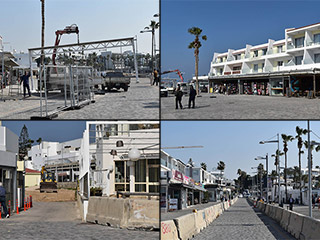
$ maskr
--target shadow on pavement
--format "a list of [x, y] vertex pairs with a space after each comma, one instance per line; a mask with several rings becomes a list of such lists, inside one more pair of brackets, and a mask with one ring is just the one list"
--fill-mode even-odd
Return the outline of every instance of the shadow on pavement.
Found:
[[[283, 229], [277, 222], [266, 215], [260, 211], [256, 208], [252, 208], [260, 219], [265, 225], [269, 230], [273, 236], [277, 239], [281, 240], [286, 239], [294, 240], [295, 238], [290, 234]], [[248, 204], [251, 206], [253, 206], [254, 205], [247, 200]]]

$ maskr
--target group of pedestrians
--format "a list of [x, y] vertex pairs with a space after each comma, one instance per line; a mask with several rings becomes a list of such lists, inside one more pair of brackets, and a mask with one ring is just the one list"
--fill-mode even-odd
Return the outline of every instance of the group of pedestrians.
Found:
[[[180, 109], [183, 109], [182, 103], [181, 103], [183, 95], [183, 93], [179, 85], [175, 90], [175, 98], [176, 108], [177, 110], [180, 105]], [[191, 104], [192, 104], [192, 108], [195, 108], [195, 98], [197, 94], [195, 89], [194, 89], [192, 85], [190, 85], [189, 100], [188, 108], [191, 108]]]

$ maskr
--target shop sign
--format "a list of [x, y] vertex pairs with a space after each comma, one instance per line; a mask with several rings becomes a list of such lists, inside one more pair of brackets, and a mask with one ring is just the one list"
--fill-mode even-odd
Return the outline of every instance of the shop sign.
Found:
[[191, 179], [187, 176], [184, 176], [184, 181], [182, 182], [188, 185], [189, 185], [190, 180], [188, 179]]
[[169, 211], [172, 210], [178, 210], [178, 199], [174, 198], [175, 199], [171, 198], [173, 199], [169, 199]]
[[179, 182], [183, 182], [183, 174], [180, 172], [176, 170], [172, 170], [173, 174], [173, 178], [176, 180], [181, 181]]

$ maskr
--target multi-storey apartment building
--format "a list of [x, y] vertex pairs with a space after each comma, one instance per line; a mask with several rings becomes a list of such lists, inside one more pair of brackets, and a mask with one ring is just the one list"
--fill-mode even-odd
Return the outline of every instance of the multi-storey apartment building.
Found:
[[231, 49], [223, 53], [214, 53], [213, 59], [210, 66], [210, 70], [208, 77], [210, 87], [216, 89], [222, 86], [233, 93], [267, 95], [294, 96], [306, 96], [313, 97], [320, 94], [320, 23], [314, 24], [302, 27], [285, 29], [285, 38], [277, 41], [269, 39], [267, 43], [253, 46], [248, 44], [244, 48], [235, 50]]

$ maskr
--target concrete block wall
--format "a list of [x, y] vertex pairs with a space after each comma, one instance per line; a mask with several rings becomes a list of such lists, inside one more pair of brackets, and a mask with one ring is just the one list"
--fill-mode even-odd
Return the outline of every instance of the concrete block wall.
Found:
[[121, 228], [134, 228], [155, 229], [159, 229], [159, 201], [155, 200], [137, 199], [125, 199], [105, 197], [90, 197], [89, 202], [88, 209], [88, 213], [86, 219], [87, 223], [88, 222], [96, 223], [104, 225], [108, 225]]
[[161, 222], [161, 239], [164, 240], [170, 239], [177, 240], [187, 240], [192, 238], [202, 230], [206, 228], [210, 224], [226, 210], [237, 201], [238, 197], [228, 202], [220, 203], [215, 205], [196, 212], [192, 213], [176, 218], [172, 220], [166, 221]]
[[269, 204], [263, 203], [258, 203], [257, 207], [268, 216], [272, 218], [279, 223], [282, 228], [288, 232], [297, 239], [304, 240], [315, 240], [320, 238], [320, 220], [311, 218], [307, 216], [288, 210], [286, 210], [280, 207]]

